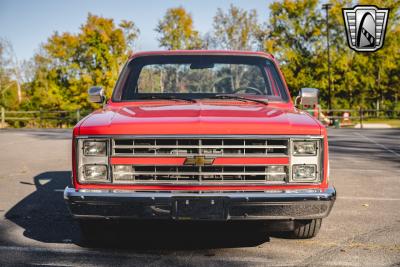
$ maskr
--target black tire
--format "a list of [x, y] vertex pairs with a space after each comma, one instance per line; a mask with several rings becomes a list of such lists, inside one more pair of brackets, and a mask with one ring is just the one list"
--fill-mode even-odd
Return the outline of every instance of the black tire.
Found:
[[322, 219], [312, 219], [314, 220], [296, 221], [295, 222], [295, 228], [292, 233], [293, 238], [300, 239], [307, 239], [315, 237], [318, 233], [322, 223]]

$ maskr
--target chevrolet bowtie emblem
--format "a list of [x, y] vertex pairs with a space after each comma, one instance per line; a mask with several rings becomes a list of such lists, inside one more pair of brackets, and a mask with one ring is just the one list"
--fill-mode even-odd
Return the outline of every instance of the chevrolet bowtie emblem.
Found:
[[187, 158], [184, 164], [187, 165], [202, 166], [207, 165], [211, 165], [213, 161], [213, 159], [211, 158], [206, 158], [203, 156], [196, 156], [192, 158]]

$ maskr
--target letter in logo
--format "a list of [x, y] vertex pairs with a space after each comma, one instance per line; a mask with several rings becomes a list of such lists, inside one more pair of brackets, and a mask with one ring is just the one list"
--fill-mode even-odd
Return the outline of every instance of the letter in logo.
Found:
[[346, 8], [342, 9], [344, 21], [345, 22], [348, 44], [353, 50], [363, 52], [375, 52], [383, 46], [387, 23], [389, 9], [381, 9], [374, 6], [356, 6], [353, 8]]

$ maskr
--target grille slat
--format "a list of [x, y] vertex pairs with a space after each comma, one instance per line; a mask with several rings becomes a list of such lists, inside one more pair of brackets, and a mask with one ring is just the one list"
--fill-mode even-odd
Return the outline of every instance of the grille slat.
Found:
[[[114, 176], [114, 182], [145, 183], [151, 181], [168, 182], [173, 183], [183, 181], [195, 182], [197, 183], [201, 181], [214, 182], [253, 182], [264, 183], [268, 181], [285, 182], [288, 170], [287, 166], [283, 166], [283, 172], [272, 172], [268, 170], [269, 166], [185, 166], [136, 166], [132, 165], [132, 170], [129, 172], [125, 171], [116, 173], [120, 176]], [[122, 176], [125, 178], [118, 178]]]
[[[213, 146], [207, 145], [203, 145], [199, 148], [265, 148], [265, 149], [270, 148], [286, 148], [286, 146], [280, 145], [266, 146], [268, 145], [244, 145], [240, 146], [230, 145], [217, 145]], [[172, 146], [164, 145], [151, 145], [151, 148], [169, 148], [173, 149], [182, 148], [198, 148], [200, 147], [198, 146], [192, 146], [176, 145]], [[127, 145], [115, 145], [114, 148], [149, 148], [149, 145], [131, 145], [133, 146]]]
[[288, 156], [288, 139], [282, 139], [208, 139], [204, 138], [182, 139], [156, 139], [150, 138], [148, 139], [114, 139], [112, 150], [113, 156], [147, 156], [156, 156], [203, 155], [217, 155], [242, 156], [246, 155], [246, 157], [259, 156], [269, 156], [273, 157]]

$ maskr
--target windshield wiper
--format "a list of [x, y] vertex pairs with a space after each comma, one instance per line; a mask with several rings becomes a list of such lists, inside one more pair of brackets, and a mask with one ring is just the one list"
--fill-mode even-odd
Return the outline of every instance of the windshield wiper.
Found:
[[226, 94], [218, 94], [213, 96], [212, 96], [209, 98], [222, 99], [233, 99], [243, 101], [250, 101], [260, 103], [266, 105], [268, 105], [268, 101], [267, 99], [265, 100], [266, 101], [257, 99], [242, 97], [243, 96], [238, 96]]
[[193, 99], [180, 97], [167, 95], [146, 95], [144, 96], [140, 96], [134, 99], [153, 99], [170, 100], [180, 100], [194, 103], [197, 101]]

